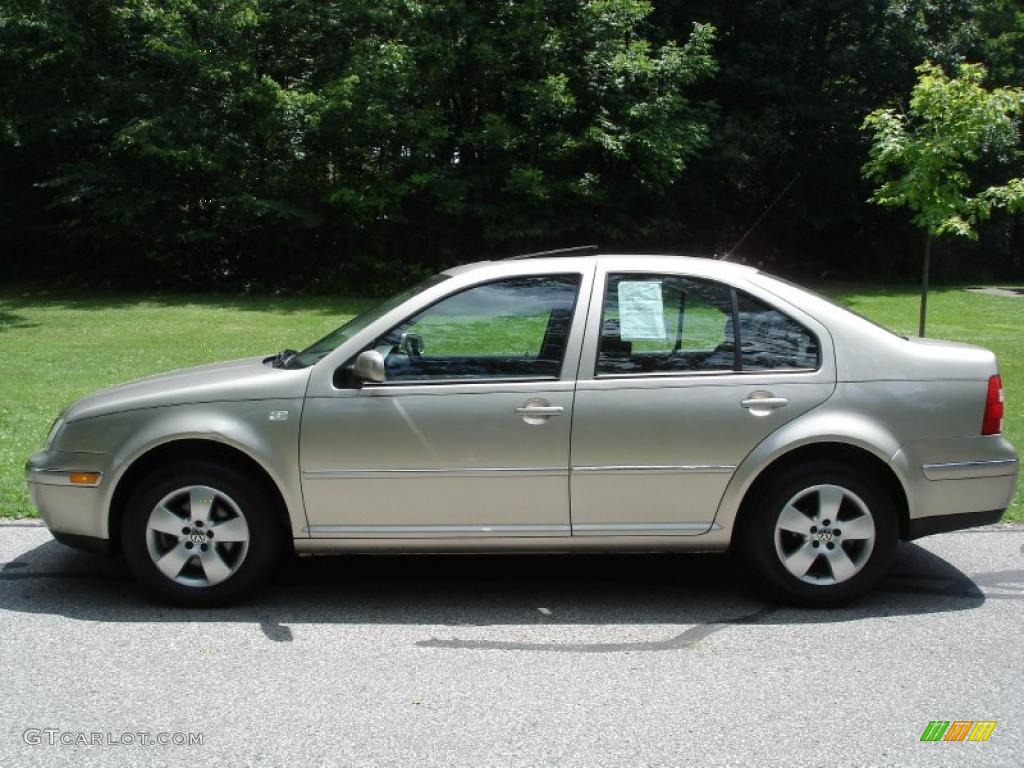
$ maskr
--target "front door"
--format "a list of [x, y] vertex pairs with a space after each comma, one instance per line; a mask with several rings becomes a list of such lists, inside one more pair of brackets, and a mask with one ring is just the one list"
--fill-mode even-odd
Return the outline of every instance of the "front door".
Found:
[[379, 350], [385, 358], [385, 383], [344, 386], [310, 394], [304, 405], [300, 449], [303, 491], [311, 537], [375, 538], [569, 536], [568, 456], [577, 359], [565, 360], [570, 335], [583, 333], [572, 324], [583, 277], [582, 273], [523, 275], [471, 286], [420, 310], [362, 348]]
[[583, 357], [593, 361], [593, 371], [580, 370], [573, 424], [571, 488], [573, 535], [696, 535], [711, 529], [721, 497], [737, 466], [768, 434], [826, 400], [834, 390], [835, 375], [826, 333], [816, 334], [768, 302], [724, 283], [684, 275], [610, 270], [603, 276], [603, 302], [593, 310]]

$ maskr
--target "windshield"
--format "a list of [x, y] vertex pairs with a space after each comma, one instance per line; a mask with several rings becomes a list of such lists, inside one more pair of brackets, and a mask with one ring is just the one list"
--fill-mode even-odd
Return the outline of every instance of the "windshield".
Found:
[[373, 308], [355, 317], [289, 359], [286, 368], [304, 368], [316, 363], [354, 335], [388, 312], [422, 291], [447, 279], [448, 275], [438, 274], [395, 295]]

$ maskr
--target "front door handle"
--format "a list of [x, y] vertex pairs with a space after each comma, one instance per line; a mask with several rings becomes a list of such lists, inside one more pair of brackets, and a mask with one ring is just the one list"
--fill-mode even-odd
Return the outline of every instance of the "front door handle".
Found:
[[768, 392], [754, 392], [740, 402], [741, 407], [748, 409], [753, 415], [765, 415], [776, 409], [787, 406], [789, 402], [787, 398], [781, 397], [777, 397]]
[[560, 406], [523, 406], [515, 409], [516, 414], [527, 416], [541, 416], [548, 417], [563, 414], [564, 408]]
[[564, 410], [563, 406], [552, 406], [548, 401], [541, 398], [529, 399], [523, 406], [515, 408], [515, 413], [521, 417], [525, 423], [532, 425], [538, 425], [545, 424], [552, 417], [562, 414]]

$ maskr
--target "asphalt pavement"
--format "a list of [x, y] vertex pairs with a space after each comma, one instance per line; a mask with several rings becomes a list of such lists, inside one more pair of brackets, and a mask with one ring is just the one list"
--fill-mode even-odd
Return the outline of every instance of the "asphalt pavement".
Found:
[[[815, 611], [778, 606], [758, 595], [732, 557], [716, 555], [372, 556], [319, 558], [288, 563], [259, 597], [227, 610], [188, 611], [155, 604], [129, 579], [120, 563], [67, 549], [31, 520], [0, 525], [0, 766], [46, 765], [469, 766], [1018, 766], [1024, 763], [1024, 527], [989, 528], [931, 537], [900, 547], [894, 571], [877, 593], [845, 610]], [[921, 734], [930, 721], [997, 721], [988, 741], [921, 742]]]

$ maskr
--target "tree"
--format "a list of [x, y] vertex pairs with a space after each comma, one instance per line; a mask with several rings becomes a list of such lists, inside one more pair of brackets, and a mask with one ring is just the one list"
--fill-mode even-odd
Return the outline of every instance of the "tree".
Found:
[[584, 237], [632, 237], [651, 229], [671, 214], [665, 202], [691, 159], [707, 143], [706, 108], [686, 95], [694, 84], [715, 72], [711, 49], [713, 28], [691, 24], [682, 43], [647, 39], [651, 3], [639, 0], [603, 0], [583, 3], [536, 0], [502, 4], [434, 0], [405, 4], [417, 12], [383, 14], [373, 1], [375, 20], [352, 44], [352, 53], [324, 88], [317, 142], [334, 170], [324, 195], [333, 215], [357, 226], [360, 240], [399, 241], [401, 250], [454, 260], [467, 252], [498, 252]]
[[346, 287], [386, 291], [424, 269], [491, 254], [569, 241], [639, 237], [672, 218], [671, 192], [708, 139], [708, 100], [691, 99], [688, 92], [715, 72], [711, 26], [689, 24], [681, 35], [663, 36], [647, 21], [654, 9], [649, 0], [527, 0], [501, 4], [448, 0], [164, 0], [80, 0], [74, 3], [22, 0], [0, 4], [0, 226], [24, 218], [4, 206], [36, 193], [31, 210], [43, 212], [33, 240], [54, 243], [53, 259], [94, 265], [119, 283], [127, 276], [208, 287], [235, 285], [307, 286], [312, 278], [349, 278]]
[[[865, 193], [860, 171], [867, 142], [859, 130], [865, 114], [906, 94], [915, 82], [914, 66], [927, 58], [949, 67], [962, 60], [993, 62], [993, 74], [1016, 83], [1014, 30], [1024, 24], [1010, 14], [982, 18], [984, 9], [1000, 3], [1020, 4], [1020, 0], [820, 0], [798, 3], [785, 0], [657, 0], [654, 21], [667, 36], [680, 35], [695, 18], [716, 27], [715, 55], [719, 74], [697, 87], [720, 105], [710, 130], [713, 143], [689, 166], [686, 182], [677, 188], [682, 236], [710, 250], [727, 250], [799, 172], [799, 178], [739, 252], [741, 257], [772, 262], [771, 269], [788, 270], [800, 263], [805, 274], [820, 275], [823, 269], [868, 272], [879, 278], [909, 271], [903, 260], [883, 260], [878, 254], [892, 252], [913, 233], [913, 226], [879, 227], [887, 217], [881, 208], [863, 204]], [[1007, 36], [997, 45], [994, 36], [1008, 29]], [[986, 242], [994, 258], [999, 244]]]
[[882, 108], [869, 113], [862, 127], [873, 135], [868, 161], [863, 167], [864, 176], [878, 184], [869, 201], [884, 206], [909, 208], [913, 223], [925, 232], [919, 329], [920, 336], [924, 336], [932, 238], [948, 234], [975, 240], [977, 222], [989, 218], [994, 209], [1024, 210], [1024, 178], [1015, 178], [972, 194], [971, 167], [987, 155], [995, 154], [1007, 159], [1013, 156], [1019, 136], [1015, 118], [1024, 112], [1024, 91], [1014, 88], [986, 89], [982, 84], [987, 72], [983, 65], [966, 63], [959, 65], [957, 76], [951, 77], [934, 63], [926, 62], [917, 67], [918, 81], [913, 88], [907, 113]]
[[[521, 0], [493, 3], [452, 0], [0, 0], [0, 280], [58, 277], [126, 285], [384, 291], [444, 264], [595, 240], [610, 248], [711, 252], [729, 248], [799, 171], [799, 177], [738, 255], [804, 277], [839, 268], [884, 278], [917, 272], [914, 225], [879, 226], [888, 216], [882, 207], [863, 204], [864, 114], [909, 94], [922, 59], [950, 69], [962, 60], [984, 62], [990, 87], [1024, 84], [1024, 12], [1021, 0], [608, 0]], [[978, 227], [979, 244], [959, 237], [954, 252], [977, 273], [1024, 275], [1024, 213]], [[969, 168], [979, 188], [1006, 178], [989, 160]]]

